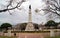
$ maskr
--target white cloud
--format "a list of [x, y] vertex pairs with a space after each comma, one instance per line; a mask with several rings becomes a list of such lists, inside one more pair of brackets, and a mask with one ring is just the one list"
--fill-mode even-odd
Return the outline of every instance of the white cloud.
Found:
[[[28, 9], [30, 3], [32, 6], [32, 20], [34, 23], [38, 23], [39, 24], [43, 22], [45, 23], [46, 21], [46, 16], [48, 15], [40, 15], [34, 12], [36, 11], [33, 11], [37, 8], [44, 8], [42, 7], [43, 5], [45, 3], [40, 0], [30, 0], [26, 2], [24, 2], [21, 6], [22, 10], [19, 10], [15, 9], [15, 12], [11, 13], [13, 14], [11, 15], [10, 16], [8, 12], [1, 13], [0, 16], [0, 21], [1, 23], [8, 22], [14, 24], [25, 22], [28, 22], [28, 18], [29, 8]], [[42, 12], [41, 11], [41, 13], [42, 13]]]

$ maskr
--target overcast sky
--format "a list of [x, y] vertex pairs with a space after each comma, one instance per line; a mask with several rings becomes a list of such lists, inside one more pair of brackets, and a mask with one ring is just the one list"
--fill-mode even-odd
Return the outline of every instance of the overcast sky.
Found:
[[[32, 9], [31, 8], [32, 12], [31, 10], [32, 13], [32, 22], [40, 24], [40, 23], [44, 22], [44, 23], [48, 20], [46, 19], [48, 15], [49, 14], [44, 15], [44, 12], [41, 12], [37, 13], [34, 11], [36, 8], [40, 9], [44, 7], [45, 5], [44, 1], [43, 3], [42, 0], [28, 0], [21, 5], [22, 10], [19, 10], [15, 9], [16, 11], [11, 14], [13, 15], [9, 15], [9, 13], [8, 12], [4, 12], [0, 13], [0, 24], [3, 23], [7, 23], [7, 22], [15, 25], [16, 24], [26, 22], [28, 22], [28, 16], [29, 10], [28, 9], [30, 8], [28, 8], [31, 3]], [[0, 0], [0, 9], [2, 9], [2, 7], [5, 8], [2, 6], [1, 8], [1, 5], [5, 5], [7, 4], [4, 0]], [[54, 20], [59, 21], [60, 19], [55, 20], [57, 19]], [[4, 3], [3, 4], [3, 2], [4, 2]]]

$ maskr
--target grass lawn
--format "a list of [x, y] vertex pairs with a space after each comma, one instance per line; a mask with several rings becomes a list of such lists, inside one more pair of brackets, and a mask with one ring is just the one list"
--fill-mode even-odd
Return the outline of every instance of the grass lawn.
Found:
[[56, 36], [54, 37], [44, 37], [47, 38], [60, 38], [60, 36]]
[[17, 38], [15, 37], [10, 37], [4, 36], [0, 36], [0, 38]]

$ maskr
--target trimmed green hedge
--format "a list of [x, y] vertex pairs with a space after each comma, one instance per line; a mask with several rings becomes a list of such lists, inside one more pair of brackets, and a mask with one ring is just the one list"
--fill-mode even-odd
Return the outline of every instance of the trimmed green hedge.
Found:
[[[49, 33], [51, 31], [11, 31], [11, 33]], [[7, 31], [4, 31], [4, 33], [7, 33]], [[58, 32], [58, 31], [54, 31], [57, 32]], [[59, 31], [59, 32], [60, 32], [60, 31]]]
[[13, 31], [10, 33], [46, 33], [51, 31]]

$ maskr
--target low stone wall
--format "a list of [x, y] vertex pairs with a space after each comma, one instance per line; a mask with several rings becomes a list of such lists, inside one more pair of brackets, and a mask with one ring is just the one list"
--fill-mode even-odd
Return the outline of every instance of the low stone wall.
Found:
[[16, 33], [17, 36], [21, 36], [20, 35], [24, 36], [33, 35], [44, 36], [49, 36], [49, 33]]
[[[31, 36], [37, 37], [37, 36], [41, 37], [42, 35], [44, 37], [49, 36], [49, 33], [16, 33], [16, 36], [20, 37]], [[8, 36], [8, 33], [1, 33], [0, 37], [1, 36]], [[14, 36], [14, 33], [11, 33], [11, 36]]]
[[[4, 33], [4, 36], [9, 36], [9, 34], [8, 33]], [[11, 33], [11, 36], [14, 36], [14, 33]]]
[[[50, 33], [16, 33], [16, 36], [19, 37], [24, 38], [25, 36], [28, 37], [41, 37], [42, 36], [43, 37], [50, 36]], [[0, 32], [0, 36], [8, 36], [8, 33], [4, 33]], [[55, 31], [55, 36], [56, 36], [60, 35], [59, 33], [60, 33], [60, 32], [56, 32]], [[14, 33], [11, 33], [11, 36], [14, 36]]]
[[55, 36], [60, 36], [60, 32], [55, 32]]

